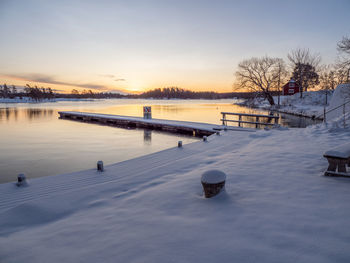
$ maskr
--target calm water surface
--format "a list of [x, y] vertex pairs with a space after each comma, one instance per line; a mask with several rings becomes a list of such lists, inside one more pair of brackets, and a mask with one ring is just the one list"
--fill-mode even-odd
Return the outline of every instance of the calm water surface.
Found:
[[[68, 120], [58, 119], [58, 111], [68, 111], [72, 110], [134, 116], [142, 116], [143, 105], [152, 106], [152, 114], [153, 118], [203, 122], [220, 124], [221, 111], [236, 112], [267, 113], [263, 111], [259, 111], [233, 105], [231, 100], [206, 101], [202, 100], [114, 100], [83, 101], [27, 104], [0, 104], [0, 183], [15, 181], [18, 173], [25, 173], [28, 178], [59, 174], [93, 168], [98, 160], [103, 160], [106, 165], [148, 154], [176, 146], [179, 139], [185, 144], [199, 140], [193, 137], [140, 129], [126, 129], [72, 121]], [[306, 126], [308, 120], [295, 117], [281, 119], [281, 125], [296, 127]]]

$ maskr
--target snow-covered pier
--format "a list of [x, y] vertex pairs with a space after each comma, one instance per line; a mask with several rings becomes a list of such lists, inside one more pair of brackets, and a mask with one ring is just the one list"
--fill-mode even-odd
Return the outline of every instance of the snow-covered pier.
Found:
[[[144, 128], [149, 129], [160, 130], [168, 132], [184, 134], [188, 134], [200, 137], [205, 136], [211, 135], [218, 131], [223, 130], [228, 127], [221, 125], [194, 122], [180, 121], [160, 119], [145, 119], [141, 117], [126, 116], [105, 114], [92, 113], [69, 111], [63, 111], [59, 112], [60, 118], [102, 124], [107, 125], [111, 125], [119, 127], [136, 128]], [[243, 128], [237, 127], [229, 127], [230, 130], [248, 131], [252, 131], [252, 129]]]

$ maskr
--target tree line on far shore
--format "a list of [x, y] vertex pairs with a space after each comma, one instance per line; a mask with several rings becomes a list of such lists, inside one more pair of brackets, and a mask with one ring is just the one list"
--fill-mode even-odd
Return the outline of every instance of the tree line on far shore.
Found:
[[34, 86], [33, 87], [28, 84], [23, 88], [19, 89], [14, 85], [7, 85], [6, 83], [2, 85], [0, 85], [0, 97], [5, 98], [18, 98], [22, 99], [24, 97], [29, 97], [36, 101], [39, 101], [45, 99], [51, 99], [55, 97], [56, 95], [51, 88], [46, 88], [42, 87]]
[[[27, 85], [19, 91], [20, 89], [15, 87], [14, 85], [9, 86], [5, 84], [0, 86], [0, 97], [5, 98], [17, 98], [21, 99], [24, 97], [30, 97], [32, 100], [37, 101], [48, 100], [57, 98], [80, 99], [95, 99], [116, 98], [145, 99], [149, 98], [160, 99], [211, 99], [240, 98], [253, 98], [257, 96], [257, 92], [229, 92], [225, 93], [211, 92], [198, 92], [187, 90], [177, 87], [167, 87], [160, 89], [160, 88], [152, 90], [139, 94], [124, 94], [105, 92], [94, 92], [91, 90], [84, 90], [80, 92], [74, 88], [69, 94], [65, 93], [55, 93], [51, 88], [47, 88]], [[274, 91], [272, 94], [277, 95]]]

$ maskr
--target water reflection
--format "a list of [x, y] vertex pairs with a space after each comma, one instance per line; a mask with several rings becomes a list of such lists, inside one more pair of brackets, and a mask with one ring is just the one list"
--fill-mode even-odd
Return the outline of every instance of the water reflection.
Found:
[[148, 145], [151, 144], [152, 138], [152, 130], [144, 129], [144, 143]]
[[14, 118], [16, 121], [18, 116], [18, 112], [17, 108], [0, 108], [0, 121], [6, 121], [4, 120], [8, 121], [12, 118]]
[[0, 108], [0, 122], [21, 121], [38, 119], [47, 118], [52, 118], [53, 113], [54, 114], [55, 110], [51, 109], [31, 108], [23, 108], [9, 107], [7, 108]]
[[37, 119], [45, 117], [52, 117], [54, 110], [50, 109], [26, 109], [26, 114], [29, 119]]

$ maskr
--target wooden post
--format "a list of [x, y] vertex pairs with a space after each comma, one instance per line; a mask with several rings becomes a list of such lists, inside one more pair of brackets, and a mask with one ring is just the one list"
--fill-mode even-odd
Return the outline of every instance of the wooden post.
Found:
[[238, 126], [241, 127], [242, 115], [239, 115], [239, 119]]
[[326, 122], [326, 107], [324, 107], [323, 114], [323, 122]]
[[222, 122], [224, 123], [222, 123], [225, 127], [226, 123], [225, 125], [226, 114], [225, 113], [221, 113], [223, 114], [223, 118]]
[[209, 198], [213, 197], [218, 194], [224, 189], [226, 178], [226, 174], [221, 171], [217, 170], [211, 170], [204, 173], [203, 174], [201, 178], [201, 182], [203, 187], [205, 198]]
[[103, 163], [103, 161], [98, 161], [97, 164], [97, 170], [101, 172], [105, 171], [104, 170]]
[[258, 128], [259, 118], [260, 117], [256, 116], [256, 128]]

